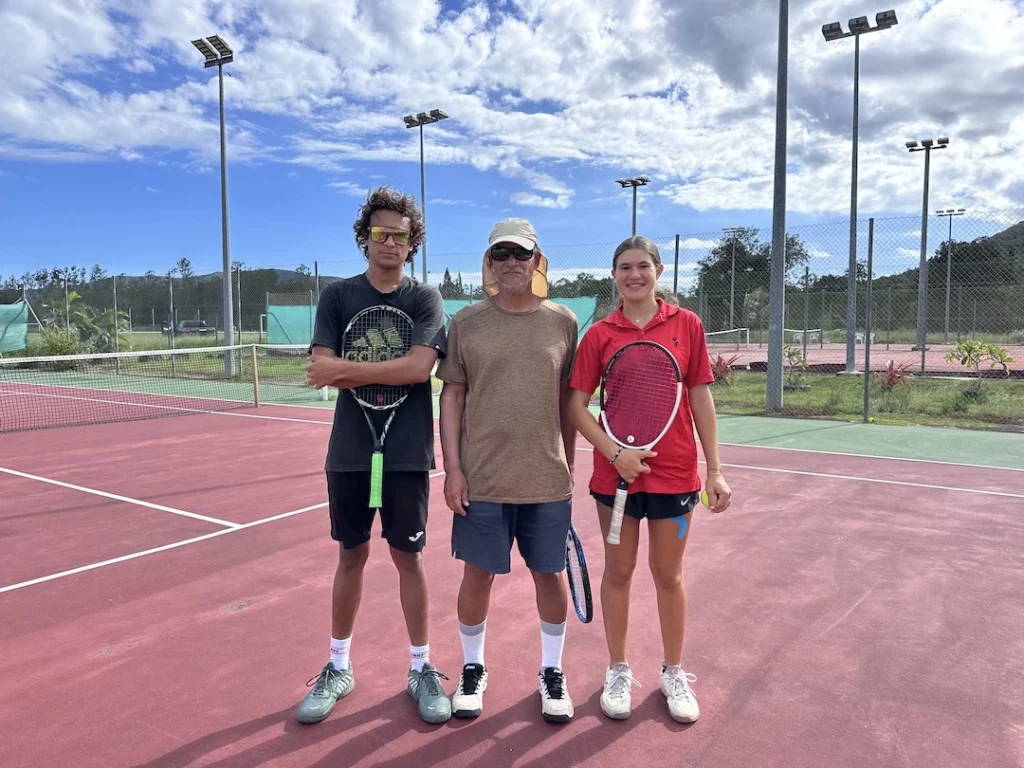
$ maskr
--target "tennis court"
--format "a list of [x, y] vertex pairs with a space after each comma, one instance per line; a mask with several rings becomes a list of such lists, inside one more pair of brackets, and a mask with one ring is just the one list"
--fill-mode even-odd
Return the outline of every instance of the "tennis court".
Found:
[[[0, 416], [16, 429], [0, 431], [0, 734], [0, 765], [13, 766], [553, 766], [576, 765], [727, 766], [1018, 766], [1024, 763], [1024, 725], [1019, 702], [1024, 669], [1024, 440], [1018, 435], [737, 417], [721, 418], [722, 453], [736, 502], [724, 516], [697, 511], [685, 560], [689, 607], [685, 660], [703, 713], [687, 727], [670, 721], [657, 681], [661, 652], [653, 584], [645, 565], [646, 533], [634, 582], [629, 647], [636, 677], [631, 720], [614, 722], [601, 716], [598, 703], [606, 658], [599, 603], [589, 626], [570, 613], [564, 663], [577, 716], [565, 727], [543, 723], [535, 682], [540, 650], [533, 584], [521, 564], [495, 583], [486, 647], [490, 678], [482, 717], [433, 727], [422, 722], [404, 688], [409, 647], [397, 598], [397, 577], [382, 541], [374, 539], [352, 651], [357, 689], [320, 725], [301, 726], [294, 709], [326, 659], [336, 547], [329, 537], [322, 466], [333, 406], [302, 385], [290, 362], [271, 357], [257, 395], [220, 389], [217, 359], [208, 374], [178, 381], [183, 357], [175, 359], [175, 386], [136, 378], [118, 390], [111, 372], [87, 381], [81, 369], [0, 377]], [[434, 473], [426, 562], [431, 588], [431, 659], [455, 687], [462, 660], [454, 609], [462, 569], [449, 555], [450, 514], [443, 505], [441, 470]], [[588, 555], [595, 592], [599, 589], [603, 548], [586, 486], [591, 456], [581, 442], [574, 519]]]

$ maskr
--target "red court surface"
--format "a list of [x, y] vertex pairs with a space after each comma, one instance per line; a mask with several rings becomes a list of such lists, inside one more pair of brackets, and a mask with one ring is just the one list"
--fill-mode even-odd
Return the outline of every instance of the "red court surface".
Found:
[[[653, 583], [646, 567], [646, 528], [634, 584], [628, 655], [643, 688], [634, 688], [632, 719], [616, 723], [601, 716], [598, 702], [607, 659], [598, 600], [593, 624], [581, 625], [570, 610], [564, 665], [577, 710], [573, 723], [557, 727], [542, 722], [537, 685], [540, 645], [532, 582], [515, 552], [513, 574], [496, 579], [485, 643], [490, 679], [480, 719], [425, 725], [404, 690], [409, 645], [397, 596], [397, 577], [382, 541], [374, 538], [352, 650], [357, 689], [320, 725], [301, 726], [294, 709], [328, 656], [330, 595], [337, 547], [329, 538], [322, 468], [329, 411], [282, 407], [0, 436], [0, 645], [0, 766], [25, 766], [751, 766], [1019, 766], [1024, 764], [1024, 715], [1020, 705], [1024, 660], [1024, 472], [736, 446], [722, 447], [736, 503], [725, 515], [696, 512], [685, 558], [689, 608], [685, 660], [703, 715], [687, 727], [670, 721], [658, 681], [661, 647]], [[435, 477], [425, 562], [430, 583], [431, 657], [455, 688], [462, 658], [454, 609], [462, 570], [449, 554], [450, 513], [443, 507], [441, 472]], [[580, 451], [575, 522], [589, 557], [594, 594], [599, 591], [603, 546], [586, 487], [591, 453]]]
[[[921, 353], [913, 350], [913, 345], [905, 343], [892, 343], [887, 346], [881, 334], [876, 334], [871, 349], [871, 371], [884, 370], [891, 359], [896, 367], [907, 365], [912, 373], [920, 370]], [[748, 346], [710, 340], [709, 350], [714, 358], [720, 355], [727, 359], [736, 358], [733, 364], [763, 371], [767, 360], [767, 344], [759, 344], [753, 338]], [[833, 372], [844, 368], [846, 359], [845, 343], [827, 343], [823, 345], [815, 341], [807, 344], [806, 361], [810, 370]], [[954, 345], [930, 344], [925, 354], [925, 369], [928, 374], [966, 376], [974, 375], [972, 369], [963, 367], [958, 361], [947, 361], [944, 356]], [[1001, 344], [1013, 360], [1009, 367], [1010, 375], [1016, 378], [1024, 378], [1024, 345]], [[857, 370], [863, 370], [865, 357], [864, 345], [858, 342], [855, 353]], [[803, 342], [792, 342], [787, 345], [804, 353]], [[983, 373], [995, 375], [985, 364], [982, 368]]]

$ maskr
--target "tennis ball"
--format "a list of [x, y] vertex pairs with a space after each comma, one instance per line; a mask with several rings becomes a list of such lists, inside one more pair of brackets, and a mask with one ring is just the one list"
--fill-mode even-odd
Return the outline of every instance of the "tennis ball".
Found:
[[708, 494], [706, 490], [702, 490], [700, 495], [701, 501], [705, 508], [709, 508], [710, 507]]
[[873, 417], [869, 417], [868, 421], [870, 422], [868, 423], [874, 423], [874, 419]]

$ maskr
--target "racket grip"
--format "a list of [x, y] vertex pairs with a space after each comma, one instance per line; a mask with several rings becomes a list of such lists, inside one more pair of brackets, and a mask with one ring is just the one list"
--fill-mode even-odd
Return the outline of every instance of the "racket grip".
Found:
[[382, 505], [382, 500], [381, 495], [382, 489], [383, 467], [383, 452], [374, 452], [371, 457], [370, 492], [369, 507], [372, 509], [379, 509]]
[[610, 544], [616, 545], [620, 543], [620, 536], [624, 513], [624, 509], [627, 498], [627, 489], [619, 487], [616, 492], [607, 541]]

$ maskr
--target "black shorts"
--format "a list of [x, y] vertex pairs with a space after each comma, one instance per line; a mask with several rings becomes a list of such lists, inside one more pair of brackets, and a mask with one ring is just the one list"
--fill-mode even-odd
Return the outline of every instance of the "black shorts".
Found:
[[[672, 519], [688, 514], [700, 501], [700, 490], [678, 494], [660, 494], [644, 492], [631, 493], [627, 497], [624, 514], [637, 519]], [[614, 506], [614, 495], [601, 494], [591, 491], [591, 495], [600, 503], [610, 508]]]
[[[392, 471], [385, 473], [383, 478], [381, 515], [382, 535], [394, 549], [411, 553], [420, 552], [425, 545], [429, 487], [429, 472], [410, 472]], [[358, 472], [327, 472], [331, 533], [333, 539], [342, 543], [345, 549], [352, 549], [369, 541], [376, 510], [369, 508], [370, 473]]]

